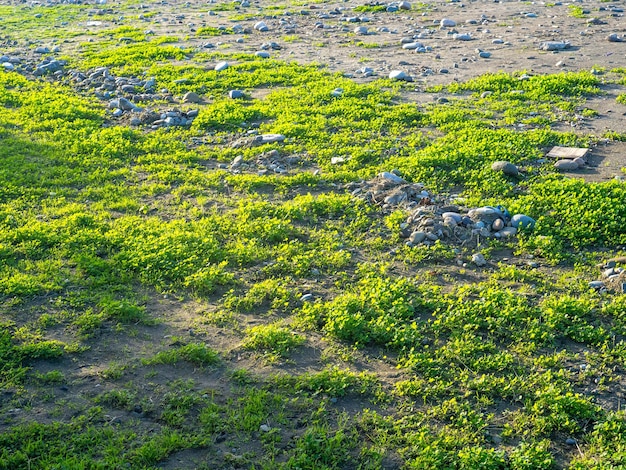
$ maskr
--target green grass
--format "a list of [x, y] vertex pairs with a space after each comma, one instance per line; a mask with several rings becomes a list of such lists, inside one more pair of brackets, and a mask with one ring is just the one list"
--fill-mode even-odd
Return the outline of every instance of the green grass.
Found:
[[[597, 117], [584, 106], [587, 98], [601, 93], [602, 79], [586, 71], [554, 74], [496, 73], [428, 90], [448, 93], [449, 103], [405, 103], [403, 85], [383, 79], [361, 85], [319, 66], [258, 59], [247, 53], [202, 52], [169, 44], [178, 38], [147, 34], [134, 5], [125, 5], [127, 17], [99, 32], [72, 54], [70, 66], [86, 71], [105, 64], [115, 75], [152, 77], [176, 97], [193, 90], [207, 98], [191, 128], [146, 129], [111, 120], [105, 102], [73, 89], [69, 81], [31, 80], [16, 73], [0, 73], [0, 369], [1, 468], [157, 468], [172, 465], [188, 453], [199, 456], [193, 468], [382, 468], [392, 464], [402, 468], [581, 469], [624, 466], [624, 415], [613, 402], [623, 383], [626, 324], [624, 295], [592, 291], [587, 283], [601, 276], [596, 263], [625, 253], [624, 186], [618, 181], [591, 183], [557, 174], [549, 164], [536, 163], [551, 145], [592, 146], [596, 137], [555, 131], [555, 127]], [[500, 204], [538, 220], [535, 229], [516, 238], [475, 247], [445, 242], [411, 248], [398, 235], [412, 209], [379, 207], [352, 193], [355, 183], [392, 169], [443, 198], [458, 194], [469, 207]], [[29, 30], [50, 38], [57, 23], [64, 38], [71, 38], [73, 21], [87, 21], [86, 6], [55, 6], [36, 19], [30, 9], [0, 9], [9, 36]], [[489, 169], [498, 160], [508, 160], [523, 168], [524, 177], [514, 181]], [[285, 142], [258, 146], [251, 140], [256, 133], [282, 133]], [[252, 14], [228, 2], [205, 7], [221, 15]], [[478, 249], [492, 262], [480, 271], [468, 261]], [[197, 29], [200, 38], [231, 32], [209, 25]], [[228, 100], [228, 89], [245, 89], [246, 100]], [[223, 73], [212, 69], [219, 59], [232, 63]], [[298, 5], [288, 4], [263, 11], [274, 15]], [[280, 162], [285, 172], [269, 170], [268, 159]], [[238, 155], [244, 162], [235, 172], [227, 168]], [[156, 101], [148, 105], [161, 111], [175, 105]]]

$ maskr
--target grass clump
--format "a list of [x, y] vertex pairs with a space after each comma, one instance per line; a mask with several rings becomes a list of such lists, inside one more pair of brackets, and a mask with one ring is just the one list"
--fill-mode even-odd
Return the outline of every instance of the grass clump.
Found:
[[305, 338], [291, 331], [287, 328], [278, 324], [268, 324], [255, 326], [248, 329], [242, 347], [246, 349], [262, 351], [282, 357], [286, 356], [289, 352], [301, 345], [305, 342]]

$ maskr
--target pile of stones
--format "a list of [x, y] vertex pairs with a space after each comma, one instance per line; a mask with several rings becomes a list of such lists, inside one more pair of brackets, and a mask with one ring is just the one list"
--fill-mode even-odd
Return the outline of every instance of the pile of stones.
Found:
[[408, 217], [399, 227], [401, 237], [406, 240], [406, 244], [410, 246], [433, 243], [439, 240], [458, 245], [477, 247], [484, 239], [507, 239], [515, 236], [520, 230], [532, 230], [536, 220], [524, 214], [510, 214], [505, 208], [488, 206], [471, 209], [450, 203], [446, 198], [442, 198], [426, 190], [422, 183], [408, 183], [396, 170], [389, 172], [382, 172], [370, 181], [350, 183], [346, 186], [352, 195], [362, 198], [388, 212], [401, 208], [409, 211]]

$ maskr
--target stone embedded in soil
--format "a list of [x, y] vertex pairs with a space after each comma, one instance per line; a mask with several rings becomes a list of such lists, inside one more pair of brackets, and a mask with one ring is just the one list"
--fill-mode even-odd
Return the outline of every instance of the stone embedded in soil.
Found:
[[623, 42], [625, 41], [624, 38], [615, 33], [611, 33], [607, 38], [607, 41], [612, 42]]
[[255, 137], [255, 142], [261, 144], [263, 144], [281, 142], [285, 140], [285, 136], [281, 134], [264, 134]]
[[440, 27], [445, 28], [451, 27], [455, 27], [457, 23], [453, 20], [448, 18], [445, 18], [440, 21]]
[[455, 40], [462, 41], [470, 41], [472, 38], [470, 34], [468, 33], [457, 33], [453, 35], [453, 39]]
[[534, 228], [536, 221], [532, 217], [522, 214], [515, 214], [511, 219], [511, 226], [515, 228], [522, 229], [527, 228], [531, 229]]
[[507, 161], [497, 161], [491, 164], [491, 169], [494, 171], [498, 171], [508, 176], [518, 176], [519, 172], [517, 166]]
[[244, 97], [244, 95], [243, 91], [239, 90], [230, 90], [228, 94], [230, 99], [239, 99]]
[[564, 159], [562, 160], [558, 160], [554, 165], [555, 168], [560, 171], [573, 171], [579, 169], [579, 167], [578, 163], [573, 160]]
[[261, 21], [260, 21], [256, 23], [255, 22], [254, 29], [260, 32], [265, 32], [269, 31], [269, 28], [265, 22]]
[[426, 239], [427, 235], [425, 232], [421, 231], [416, 231], [412, 233], [411, 233], [409, 237], [409, 241], [414, 244], [418, 244], [422, 242]]
[[220, 71], [226, 70], [229, 66], [229, 63], [225, 61], [224, 61], [217, 63], [214, 68], [214, 70], [219, 72]]
[[379, 177], [390, 182], [394, 184], [403, 184], [407, 182], [402, 178], [401, 177], [390, 172], [380, 172]]
[[403, 81], [412, 81], [412, 77], [405, 72], [404, 71], [396, 70], [392, 70], [389, 74], [389, 79]]
[[483, 267], [487, 265], [487, 261], [481, 253], [476, 253], [472, 255], [471, 261], [478, 267]]
[[570, 43], [565, 41], [546, 41], [542, 43], [541, 44], [539, 48], [540, 50], [549, 51], [559, 51], [567, 49], [570, 47]]
[[190, 103], [194, 104], [201, 103], [202, 101], [201, 97], [196, 93], [194, 92], [186, 92], [182, 99], [183, 103]]

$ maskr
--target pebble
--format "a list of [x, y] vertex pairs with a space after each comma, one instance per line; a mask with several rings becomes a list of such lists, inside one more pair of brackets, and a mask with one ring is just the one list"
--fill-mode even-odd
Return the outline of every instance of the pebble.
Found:
[[533, 218], [523, 214], [515, 214], [511, 219], [511, 226], [518, 229], [522, 229], [526, 228], [533, 229], [536, 222]]
[[314, 297], [313, 294], [309, 293], [308, 293], [301, 296], [300, 299], [301, 302], [309, 302], [313, 301]]
[[255, 140], [256, 143], [264, 144], [271, 143], [281, 142], [285, 140], [285, 136], [281, 134], [264, 134], [256, 137]]
[[474, 255], [473, 253], [471, 260], [475, 265], [479, 267], [483, 267], [487, 265], [487, 261], [481, 253], [475, 253]]
[[261, 424], [263, 425], [260, 425], [259, 430], [262, 432], [269, 432], [271, 429], [271, 427], [265, 424]]
[[418, 244], [422, 242], [426, 239], [427, 235], [425, 232], [419, 231], [417, 231], [412, 233], [409, 237], [409, 241], [414, 244]]
[[256, 53], [255, 51], [255, 56], [260, 58], [269, 59], [271, 56], [269, 52], [265, 51], [257, 51]]
[[493, 231], [495, 231], [497, 232], [501, 230], [505, 227], [505, 224], [503, 220], [499, 218], [493, 222], [491, 227]]
[[472, 39], [471, 35], [468, 33], [457, 33], [453, 35], [453, 39], [455, 40], [462, 41], [468, 41]]
[[[494, 171], [498, 171], [508, 176], [519, 176], [519, 171], [517, 166], [507, 161], [497, 161], [491, 164], [491, 169]], [[481, 95], [482, 99], [483, 98], [489, 95], [483, 96]], [[484, 92], [487, 93], [489, 92]]]
[[448, 18], [445, 18], [440, 21], [440, 27], [444, 28], [451, 27], [455, 27], [457, 23], [453, 20]]
[[540, 50], [549, 51], [558, 51], [567, 49], [570, 47], [570, 43], [565, 41], [548, 41], [541, 43], [541, 44], [539, 48]]
[[611, 42], [624, 42], [624, 38], [615, 33], [611, 33], [607, 38], [608, 41]]
[[597, 289], [601, 289], [605, 286], [604, 282], [596, 280], [597, 281], [590, 281], [588, 284], [590, 288]]
[[244, 95], [243, 91], [234, 89], [236, 90], [230, 90], [228, 94], [230, 99], [239, 99], [244, 97]]
[[571, 438], [567, 438], [565, 442], [566, 446], [567, 445], [573, 446], [576, 445], [577, 441], [575, 439]]
[[396, 70], [392, 70], [389, 74], [389, 79], [402, 81], [406, 81], [410, 82], [412, 81], [412, 77], [405, 72], [403, 71]]
[[412, 6], [408, 1], [400, 1], [397, 6], [401, 10], [411, 10]]
[[402, 49], [409, 50], [424, 49], [424, 47], [422, 43], [418, 42], [410, 42], [402, 45]]
[[360, 26], [358, 27], [357, 27], [353, 30], [354, 34], [363, 35], [367, 35], [368, 33], [368, 28], [364, 26]]
[[226, 70], [229, 66], [229, 63], [225, 61], [224, 61], [217, 63], [214, 68], [214, 70], [219, 72], [220, 71]]
[[512, 237], [516, 235], [518, 230], [514, 227], [504, 227], [503, 229], [495, 233], [494, 236], [497, 238], [508, 238]]
[[197, 104], [202, 102], [201, 98], [197, 93], [193, 92], [187, 92], [182, 98], [183, 103], [188, 103]]
[[480, 58], [490, 58], [492, 54], [490, 52], [486, 51], [480, 51], [478, 54]]
[[579, 169], [579, 167], [578, 163], [572, 160], [567, 159], [563, 159], [556, 162], [555, 162], [554, 166], [557, 170], [562, 171], [571, 171]]
[[386, 172], [380, 172], [379, 177], [388, 181], [394, 184], [403, 184], [407, 182], [404, 179], [397, 175], [393, 173], [384, 171]]
[[269, 28], [265, 22], [261, 21], [258, 22], [254, 24], [254, 29], [260, 32], [265, 32], [269, 31]]

